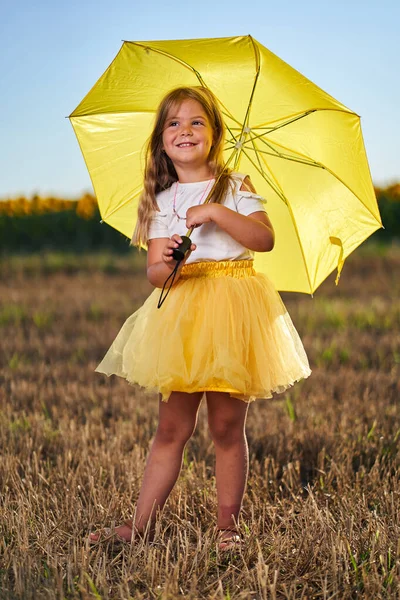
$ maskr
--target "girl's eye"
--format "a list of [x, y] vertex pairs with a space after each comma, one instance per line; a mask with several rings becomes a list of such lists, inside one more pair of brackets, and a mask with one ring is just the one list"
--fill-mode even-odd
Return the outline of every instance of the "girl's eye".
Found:
[[202, 125], [203, 125], [203, 122], [201, 121], [193, 121], [193, 124]]
[[170, 122], [169, 126], [174, 126], [178, 125], [178, 122], [177, 121], [173, 121], [171, 122]]

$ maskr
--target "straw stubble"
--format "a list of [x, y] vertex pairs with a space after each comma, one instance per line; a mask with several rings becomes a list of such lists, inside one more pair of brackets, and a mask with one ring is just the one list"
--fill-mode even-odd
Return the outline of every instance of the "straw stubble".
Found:
[[151, 288], [140, 274], [130, 272], [129, 263], [119, 261], [112, 274], [94, 268], [67, 273], [62, 269], [47, 275], [38, 264], [25, 273], [22, 262], [11, 274], [4, 261], [0, 284], [1, 382], [0, 444], [1, 535], [0, 598], [51, 598], [217, 599], [394, 598], [400, 593], [399, 478], [398, 441], [400, 435], [398, 367], [400, 362], [400, 313], [398, 299], [400, 280], [400, 252], [391, 249], [382, 257], [361, 253], [347, 261], [339, 289], [329, 280], [313, 298], [293, 294], [284, 298], [309, 355], [313, 376], [276, 400], [254, 403], [250, 408], [247, 429], [250, 453], [250, 475], [241, 523], [244, 542], [242, 549], [225, 558], [215, 552], [215, 495], [214, 456], [203, 404], [195, 435], [186, 448], [181, 476], [158, 523], [154, 546], [138, 540], [130, 547], [102, 546], [89, 550], [84, 540], [91, 529], [119, 522], [133, 512], [149, 447], [157, 426], [157, 398], [143, 394], [116, 377], [109, 380], [92, 372], [127, 315], [142, 303]]

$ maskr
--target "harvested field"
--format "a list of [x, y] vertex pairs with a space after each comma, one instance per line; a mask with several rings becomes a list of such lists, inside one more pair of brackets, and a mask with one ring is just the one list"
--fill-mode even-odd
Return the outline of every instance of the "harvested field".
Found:
[[242, 515], [243, 549], [229, 558], [216, 555], [213, 531], [216, 510], [213, 448], [207, 428], [205, 405], [201, 407], [197, 431], [186, 448], [182, 473], [159, 521], [155, 545], [147, 546], [141, 542], [118, 550], [109, 546], [88, 549], [85, 541], [88, 532], [132, 515], [149, 446], [157, 426], [157, 397], [146, 395], [117, 378], [106, 378], [93, 372], [126, 317], [138, 308], [152, 289], [143, 276], [143, 260], [136, 257], [53, 256], [4, 258], [0, 267], [0, 517], [0, 599], [217, 599], [226, 600], [400, 598], [400, 476], [399, 451], [400, 427], [399, 401], [400, 329], [400, 249], [364, 248], [346, 261], [339, 287], [334, 287], [334, 275], [317, 291], [314, 298], [296, 294], [282, 295], [305, 345], [313, 371], [312, 377], [271, 401], [259, 401], [250, 406], [247, 430], [250, 455], [250, 476]]

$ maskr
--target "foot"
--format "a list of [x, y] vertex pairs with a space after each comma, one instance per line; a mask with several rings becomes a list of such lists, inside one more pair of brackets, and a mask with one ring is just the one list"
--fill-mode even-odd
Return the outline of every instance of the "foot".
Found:
[[241, 545], [241, 538], [236, 529], [229, 529], [218, 528], [218, 541], [217, 546], [218, 550], [223, 552], [228, 551], [239, 549]]
[[96, 544], [100, 542], [111, 541], [122, 543], [130, 543], [132, 535], [132, 521], [126, 521], [121, 525], [114, 528], [103, 528], [94, 532], [90, 533], [88, 538], [89, 544]]

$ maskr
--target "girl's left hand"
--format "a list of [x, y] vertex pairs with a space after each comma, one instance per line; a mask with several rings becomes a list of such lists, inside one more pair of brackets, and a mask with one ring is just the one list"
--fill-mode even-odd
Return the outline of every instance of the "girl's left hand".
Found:
[[215, 212], [219, 205], [213, 203], [209, 204], [190, 207], [186, 213], [186, 227], [189, 229], [193, 227], [198, 227], [204, 223], [213, 221]]

